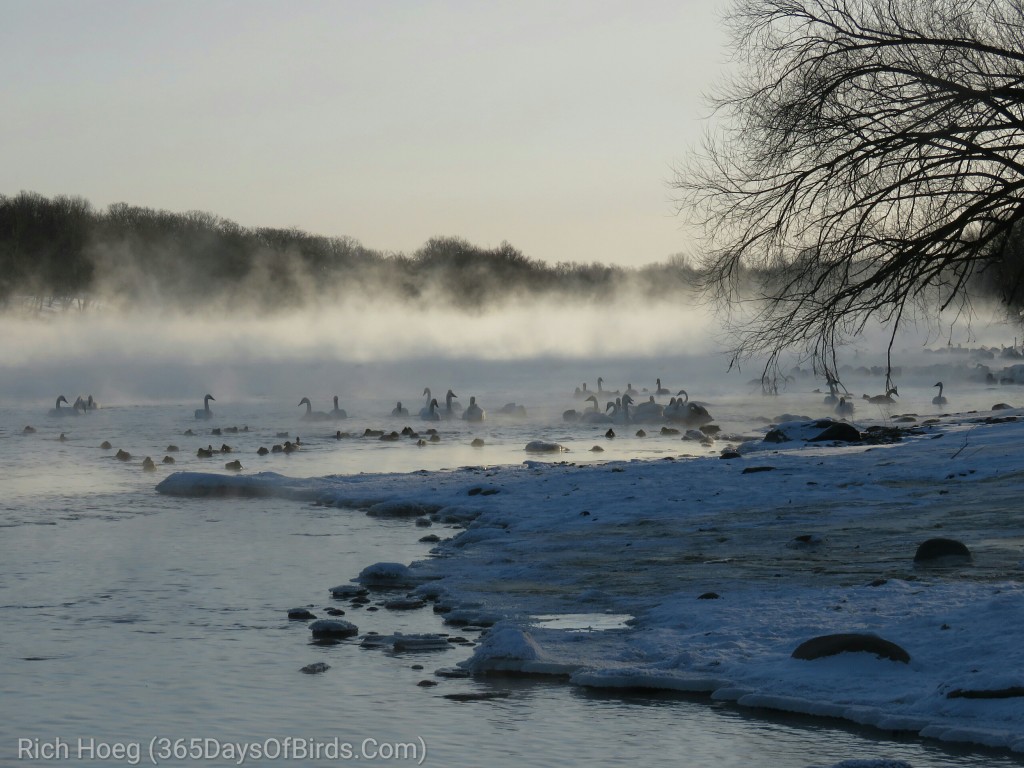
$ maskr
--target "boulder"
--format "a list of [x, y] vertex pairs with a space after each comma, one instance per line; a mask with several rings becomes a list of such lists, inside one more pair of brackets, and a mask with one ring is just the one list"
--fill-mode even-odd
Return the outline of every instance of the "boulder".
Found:
[[910, 656], [902, 647], [875, 635], [860, 633], [841, 633], [820, 636], [804, 642], [793, 651], [792, 658], [803, 660], [813, 660], [846, 652], [862, 652], [873, 653], [878, 657], [909, 664]]

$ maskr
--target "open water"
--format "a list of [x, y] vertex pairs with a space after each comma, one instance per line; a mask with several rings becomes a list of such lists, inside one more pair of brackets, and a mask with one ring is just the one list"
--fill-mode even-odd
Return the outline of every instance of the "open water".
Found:
[[[292, 397], [216, 395], [210, 422], [192, 418], [203, 399], [107, 402], [86, 416], [49, 417], [52, 401], [8, 402], [0, 411], [0, 623], [0, 765], [116, 765], [160, 763], [166, 765], [333, 765], [357, 762], [462, 766], [617, 766], [623, 764], [801, 768], [855, 758], [901, 758], [916, 768], [1019, 765], [1018, 757], [901, 738], [821, 720], [755, 713], [702, 698], [668, 694], [603, 694], [544, 680], [439, 678], [433, 672], [468, 657], [472, 646], [453, 643], [449, 650], [398, 654], [360, 647], [356, 640], [332, 646], [313, 645], [305, 622], [287, 620], [287, 609], [304, 605], [321, 618], [333, 606], [365, 632], [450, 632], [430, 610], [392, 611], [331, 599], [327, 591], [376, 561], [408, 562], [430, 556], [422, 528], [348, 511], [271, 499], [179, 499], [154, 493], [156, 483], [175, 469], [226, 472], [224, 462], [238, 457], [245, 472], [270, 470], [294, 476], [428, 470], [469, 465], [520, 463], [528, 440], [557, 440], [570, 448], [573, 462], [697, 455], [710, 450], [676, 436], [637, 438], [634, 427], [621, 427], [614, 441], [604, 436], [609, 425], [567, 425], [560, 411], [578, 406], [571, 374], [539, 368], [510, 381], [506, 368], [474, 365], [479, 391], [457, 391], [462, 401], [475, 394], [490, 414], [483, 425], [455, 421], [426, 425], [416, 419], [423, 382], [405, 384], [396, 369], [370, 394], [341, 400], [351, 417], [341, 422], [305, 422], [297, 401], [309, 393], [317, 410], [331, 410], [329, 394], [296, 391]], [[778, 413], [826, 415], [810, 379], [778, 397], [764, 398], [746, 384], [691, 393], [709, 402], [717, 423], [739, 435]], [[958, 390], [958, 410], [987, 407], [1024, 391], [967, 383]], [[405, 425], [437, 427], [441, 442], [420, 447], [411, 437], [392, 442], [361, 436], [366, 428], [399, 430]], [[929, 413], [932, 382], [922, 377], [919, 387], [903, 386], [902, 412]], [[256, 450], [300, 438], [300, 451], [259, 457]], [[451, 693], [498, 693], [498, 698], [465, 702], [444, 698]], [[526, 405], [526, 420], [496, 413], [508, 401]], [[226, 444], [233, 452], [199, 459], [197, 448]], [[408, 420], [388, 417], [399, 396], [413, 414]], [[319, 661], [331, 666], [323, 674], [302, 674], [299, 669]], [[147, 455], [158, 465], [152, 473], [140, 467]], [[132, 454], [128, 462], [114, 458], [118, 448]], [[446, 382], [432, 393], [442, 401]]]

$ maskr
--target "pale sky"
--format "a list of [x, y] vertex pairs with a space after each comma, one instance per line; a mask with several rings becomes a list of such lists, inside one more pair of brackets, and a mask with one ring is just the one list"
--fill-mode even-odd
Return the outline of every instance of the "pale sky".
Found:
[[726, 57], [720, 16], [725, 4], [714, 0], [425, 0], [306, 0], [271, 2], [251, 0], [0, 0], [0, 194], [80, 195], [100, 209], [115, 201], [174, 211], [203, 210], [248, 226], [296, 227], [314, 234], [354, 237], [370, 249], [411, 253], [433, 236], [457, 236], [488, 249], [506, 240], [533, 259], [638, 265], [664, 261], [673, 254], [693, 250], [672, 205], [671, 170], [698, 144], [709, 111], [702, 97], [719, 77]]

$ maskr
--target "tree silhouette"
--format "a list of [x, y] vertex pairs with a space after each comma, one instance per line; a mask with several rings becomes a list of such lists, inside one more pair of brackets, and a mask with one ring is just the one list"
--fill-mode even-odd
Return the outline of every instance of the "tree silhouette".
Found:
[[[1024, 206], [1024, 13], [1020, 0], [736, 0], [727, 18], [740, 68], [712, 100], [721, 122], [700, 153], [675, 179], [680, 211], [705, 227], [707, 253], [700, 265], [705, 285], [714, 297], [741, 309], [730, 324], [735, 333], [734, 360], [765, 355], [765, 376], [775, 376], [781, 352], [795, 347], [812, 357], [820, 371], [835, 375], [835, 348], [877, 318], [891, 330], [889, 356], [897, 329], [909, 320], [937, 318], [946, 308], [972, 314], [970, 283], [981, 271], [1002, 270], [1017, 279], [1003, 281], [1003, 301], [1020, 303], [1019, 228]], [[754, 305], [738, 301], [752, 272], [760, 277]]]

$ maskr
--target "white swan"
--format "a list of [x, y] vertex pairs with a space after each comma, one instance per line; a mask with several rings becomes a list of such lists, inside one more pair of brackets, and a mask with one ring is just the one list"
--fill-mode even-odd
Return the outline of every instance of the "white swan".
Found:
[[209, 394], [204, 395], [204, 409], [197, 409], [193, 412], [196, 419], [207, 420], [212, 417], [212, 412], [209, 406], [209, 401], [215, 401], [215, 398]]
[[943, 395], [943, 383], [940, 381], [933, 386], [939, 388], [939, 394], [932, 399], [932, 404], [937, 405], [945, 405], [949, 402]]
[[431, 399], [429, 406], [428, 406], [420, 412], [420, 419], [427, 421], [440, 421], [440, 416], [437, 411], [438, 403], [436, 399]]
[[828, 381], [829, 393], [824, 399], [824, 404], [829, 405], [836, 405], [840, 399], [837, 394], [837, 384], [831, 379]]
[[307, 397], [303, 397], [299, 402], [297, 406], [306, 405], [306, 411], [302, 417], [304, 420], [311, 421], [322, 421], [332, 419], [331, 415], [325, 412], [313, 411], [311, 405], [311, 400]]
[[847, 401], [845, 397], [840, 397], [838, 402], [834, 408], [834, 412], [841, 417], [848, 418], [853, 416], [855, 408], [853, 402]]
[[61, 408], [61, 403], [69, 404], [66, 398], [64, 395], [60, 395], [56, 400], [55, 407], [49, 411], [49, 415], [58, 417], [71, 416], [75, 416], [79, 415], [79, 412], [73, 408]]
[[662, 386], [660, 378], [656, 378], [656, 385], [657, 385], [655, 393], [657, 395], [671, 395], [670, 391], [666, 388]]
[[612, 412], [610, 416], [612, 423], [619, 424], [629, 424], [632, 420], [629, 411], [629, 406], [633, 403], [632, 399], [629, 395], [625, 395], [616, 399], [616, 402], [609, 402], [606, 411], [610, 408]]
[[[585, 410], [579, 417], [579, 421], [586, 423], [611, 423], [613, 419], [606, 413], [599, 410], [599, 402], [597, 396], [592, 395], [586, 399], [589, 402], [593, 402], [593, 408]], [[614, 405], [613, 403], [608, 405]]]
[[680, 390], [674, 404], [670, 403], [670, 407], [665, 409], [664, 415], [667, 420], [684, 424], [689, 427], [698, 427], [710, 423], [713, 419], [706, 407], [698, 403], [690, 403], [687, 390]]
[[654, 396], [650, 395], [649, 400], [639, 404], [634, 408], [633, 419], [634, 422], [652, 423], [663, 420], [665, 413], [665, 407], [657, 403]]
[[466, 408], [462, 418], [467, 421], [480, 422], [485, 420], [486, 416], [486, 411], [476, 404], [476, 396], [471, 396], [469, 406]]
[[334, 409], [328, 414], [332, 419], [336, 420], [347, 419], [347, 412], [343, 409], [339, 409], [339, 398], [336, 394], [333, 398]]
[[398, 401], [396, 407], [392, 410], [391, 415], [398, 417], [406, 417], [410, 415], [408, 409], [403, 406], [401, 401]]
[[444, 419], [451, 419], [455, 417], [462, 408], [458, 403], [453, 403], [453, 399], [458, 397], [450, 388], [445, 395], [446, 405], [442, 414], [441, 414]]
[[428, 387], [423, 389], [423, 394], [426, 398], [424, 406], [420, 409], [419, 414], [420, 418], [431, 420], [428, 415], [431, 411], [431, 405], [432, 401], [436, 406], [436, 401], [432, 396], [430, 388]]
[[603, 378], [599, 377], [597, 380], [598, 389], [596, 394], [601, 397], [606, 397], [617, 396], [620, 394], [618, 390], [612, 391], [607, 391], [603, 389]]

